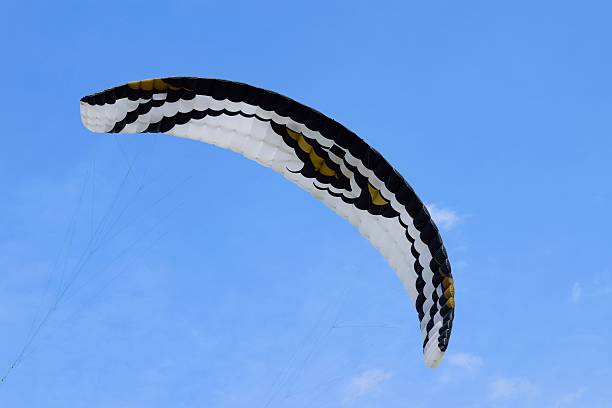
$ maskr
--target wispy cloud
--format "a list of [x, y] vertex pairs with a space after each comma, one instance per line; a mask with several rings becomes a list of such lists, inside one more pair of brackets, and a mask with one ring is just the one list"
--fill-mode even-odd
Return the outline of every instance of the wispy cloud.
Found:
[[389, 380], [393, 377], [393, 373], [378, 369], [370, 369], [372, 370], [367, 370], [352, 378], [345, 391], [345, 394], [343, 400], [343, 405], [348, 405], [365, 396], [373, 393], [379, 390], [383, 383]]
[[538, 391], [538, 387], [534, 384], [524, 379], [512, 379], [500, 377], [491, 383], [490, 388], [490, 397], [493, 399], [504, 399], [520, 397], [527, 397], [536, 395]]
[[556, 407], [562, 407], [574, 405], [578, 400], [580, 400], [586, 391], [585, 387], [577, 390], [563, 395], [557, 400]]
[[462, 378], [465, 378], [466, 374], [475, 374], [484, 364], [483, 359], [479, 356], [469, 353], [455, 353], [449, 354], [445, 357], [447, 363], [446, 367], [438, 378], [438, 381], [443, 384], [448, 384]]
[[432, 218], [437, 225], [447, 230], [451, 229], [457, 225], [461, 220], [459, 216], [456, 212], [452, 210], [439, 207], [435, 204], [431, 203], [426, 205], [427, 208]]
[[583, 291], [582, 287], [579, 282], [575, 282], [573, 286], [572, 287], [570, 299], [572, 303], [579, 303], [582, 298]]
[[612, 285], [607, 277], [606, 278], [593, 281], [590, 285], [584, 285], [577, 281], [572, 286], [569, 300], [573, 303], [579, 303], [588, 299], [604, 298], [608, 295], [612, 294]]
[[483, 366], [483, 359], [479, 356], [473, 354], [467, 353], [459, 353], [455, 354], [451, 354], [447, 356], [447, 360], [450, 365], [461, 368], [467, 371], [472, 372], [477, 370]]

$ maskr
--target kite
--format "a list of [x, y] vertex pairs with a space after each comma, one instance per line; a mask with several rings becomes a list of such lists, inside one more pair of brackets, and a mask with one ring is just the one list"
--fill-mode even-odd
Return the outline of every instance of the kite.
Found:
[[276, 171], [312, 195], [354, 225], [386, 259], [401, 281], [412, 300], [417, 311], [422, 335], [425, 364], [429, 367], [437, 367], [446, 351], [451, 333], [455, 308], [455, 290], [449, 260], [438, 230], [426, 207], [402, 176], [375, 150], [354, 133], [339, 123], [315, 110], [280, 94], [242, 83], [216, 79], [185, 77], [173, 77], [133, 82], [84, 97], [80, 101], [81, 120], [86, 128], [97, 133], [163, 133], [204, 142], [229, 149]]

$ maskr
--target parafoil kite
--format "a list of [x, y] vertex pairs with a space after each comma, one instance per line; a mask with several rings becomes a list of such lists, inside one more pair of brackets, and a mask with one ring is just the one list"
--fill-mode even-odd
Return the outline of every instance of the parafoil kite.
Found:
[[427, 209], [404, 179], [380, 154], [347, 128], [319, 112], [282, 95], [246, 84], [222, 80], [186, 77], [173, 77], [133, 82], [81, 98], [80, 106], [81, 119], [86, 128], [94, 132], [123, 133], [159, 132], [200, 141], [229, 149], [276, 171], [308, 192], [355, 226], [383, 255], [400, 278], [416, 307], [421, 327], [425, 364], [431, 368], [438, 365], [447, 349], [452, 327], [455, 306], [453, 280], [447, 254], [438, 231]]

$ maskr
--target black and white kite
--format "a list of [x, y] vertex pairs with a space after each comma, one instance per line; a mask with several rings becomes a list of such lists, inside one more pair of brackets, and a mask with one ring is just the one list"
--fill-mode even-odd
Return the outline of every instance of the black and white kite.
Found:
[[91, 131], [101, 133], [134, 133], [159, 132], [200, 141], [229, 149], [276, 171], [308, 192], [355, 226], [380, 252], [395, 271], [413, 300], [421, 325], [425, 362], [430, 368], [438, 365], [447, 349], [454, 316], [454, 286], [448, 257], [437, 228], [425, 206], [405, 180], [380, 154], [347, 128], [317, 111], [282, 95], [245, 84], [222, 80], [184, 77], [175, 77], [134, 82], [81, 98], [80, 109], [82, 122]]

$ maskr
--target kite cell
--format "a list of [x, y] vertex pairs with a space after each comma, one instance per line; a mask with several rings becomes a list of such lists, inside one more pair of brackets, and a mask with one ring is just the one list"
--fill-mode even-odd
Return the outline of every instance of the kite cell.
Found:
[[403, 283], [415, 306], [421, 326], [425, 364], [430, 367], [438, 366], [447, 348], [451, 332], [455, 306], [453, 280], [447, 254], [438, 231], [427, 209], [404, 179], [380, 154], [347, 128], [317, 111], [282, 95], [246, 84], [216, 79], [174, 77], [133, 82], [82, 98], [80, 104], [81, 119], [86, 128], [97, 133], [163, 133], [196, 140], [229, 149], [276, 171], [308, 192], [351, 223], [379, 250]]

